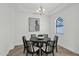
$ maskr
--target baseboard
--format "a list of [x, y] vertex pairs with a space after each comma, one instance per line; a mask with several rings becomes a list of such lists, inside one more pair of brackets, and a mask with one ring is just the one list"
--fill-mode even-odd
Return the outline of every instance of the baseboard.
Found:
[[64, 49], [70, 52], [71, 53], [76, 55], [79, 56], [79, 54], [75, 52], [64, 47], [60, 45], [57, 45]]

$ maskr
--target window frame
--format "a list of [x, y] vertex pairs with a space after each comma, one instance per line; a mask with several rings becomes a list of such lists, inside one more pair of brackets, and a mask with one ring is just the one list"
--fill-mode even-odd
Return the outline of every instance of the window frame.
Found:
[[[64, 21], [62, 17], [57, 17], [57, 19], [56, 19], [56, 24], [55, 25], [56, 25], [56, 34], [63, 35], [64, 34]], [[62, 30], [59, 30], [59, 33], [57, 29], [58, 28]], [[57, 23], [59, 21], [59, 23]], [[60, 23], [60, 24], [59, 23]], [[59, 25], [58, 25], [59, 24]]]

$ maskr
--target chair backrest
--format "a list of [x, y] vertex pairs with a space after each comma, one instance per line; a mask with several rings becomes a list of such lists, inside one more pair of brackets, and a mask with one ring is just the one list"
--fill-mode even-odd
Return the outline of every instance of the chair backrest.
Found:
[[31, 41], [26, 41], [27, 47], [29, 47], [33, 46], [33, 42]]
[[48, 34], [44, 34], [44, 40], [52, 40], [50, 39], [52, 38], [48, 37]]
[[26, 47], [26, 37], [24, 35], [22, 38], [24, 47]]
[[37, 37], [36, 36], [36, 34], [31, 34], [31, 38]]
[[36, 40], [37, 39], [36, 34], [31, 34], [30, 40], [34, 40], [32, 39]]
[[58, 36], [56, 34], [55, 37], [56, 42], [58, 42]]
[[22, 37], [24, 48], [28, 48], [26, 49], [28, 53], [28, 51], [33, 52], [34, 51], [33, 42], [29, 40], [28, 39], [27, 41], [25, 36]]
[[54, 47], [55, 41], [56, 40], [52, 41], [51, 40], [47, 42], [47, 46], [49, 46]]
[[34, 45], [32, 41], [28, 41], [26, 40], [27, 51], [32, 52], [34, 52]]
[[44, 38], [48, 38], [48, 34], [44, 34]]
[[[55, 46], [54, 48], [55, 43], [55, 39], [54, 41], [49, 41], [46, 43], [46, 47], [45, 51], [47, 52], [47, 51], [51, 53], [53, 51], [54, 51]], [[47, 48], [48, 47], [50, 48]]]
[[58, 41], [58, 36], [56, 34], [54, 37], [55, 45], [57, 45]]

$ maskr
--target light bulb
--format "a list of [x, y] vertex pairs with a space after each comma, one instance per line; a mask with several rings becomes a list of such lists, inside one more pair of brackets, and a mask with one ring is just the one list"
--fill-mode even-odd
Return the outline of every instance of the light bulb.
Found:
[[39, 12], [39, 10], [36, 10], [36, 12]]
[[40, 8], [37, 10], [42, 10]]
[[43, 12], [45, 12], [45, 9], [43, 9]]

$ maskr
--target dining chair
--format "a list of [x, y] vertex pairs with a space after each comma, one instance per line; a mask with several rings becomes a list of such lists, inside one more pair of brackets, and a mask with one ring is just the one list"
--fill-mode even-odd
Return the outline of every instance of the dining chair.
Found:
[[[37, 51], [39, 50], [38, 43], [37, 42], [34, 42], [35, 40], [37, 40], [37, 37], [32, 37], [30, 39], [31, 42], [33, 42], [32, 44], [33, 45], [33, 48], [34, 50], [37, 54], [38, 55], [38, 52]], [[33, 40], [34, 40], [34, 41]]]
[[[37, 40], [36, 34], [31, 34], [30, 41], [35, 40]], [[37, 43], [34, 43], [34, 45], [37, 45]]]
[[56, 48], [56, 52], [58, 52], [58, 48], [57, 50], [58, 44], [58, 36], [56, 34], [54, 37], [55, 44], [54, 47]]
[[36, 51], [33, 49], [35, 49], [33, 45], [33, 42], [26, 40], [26, 37], [24, 36], [22, 37], [24, 48], [23, 53], [27, 52], [26, 53], [26, 55], [27, 57], [29, 53], [32, 54], [32, 57], [34, 53], [35, 55]]
[[46, 55], [47, 57], [49, 53], [50, 55], [52, 53], [54, 57], [54, 47], [55, 41], [48, 41], [46, 44], [45, 52], [43, 49], [43, 51]]
[[27, 47], [26, 52], [27, 50], [26, 55], [27, 56], [29, 55], [27, 54], [32, 54], [32, 56], [35, 54], [37, 54], [37, 51], [35, 50], [34, 43], [31, 41], [26, 41], [26, 45]]
[[23, 52], [24, 54], [26, 49], [27, 48], [26, 43], [26, 37], [24, 35], [22, 38], [23, 42], [24, 49]]

